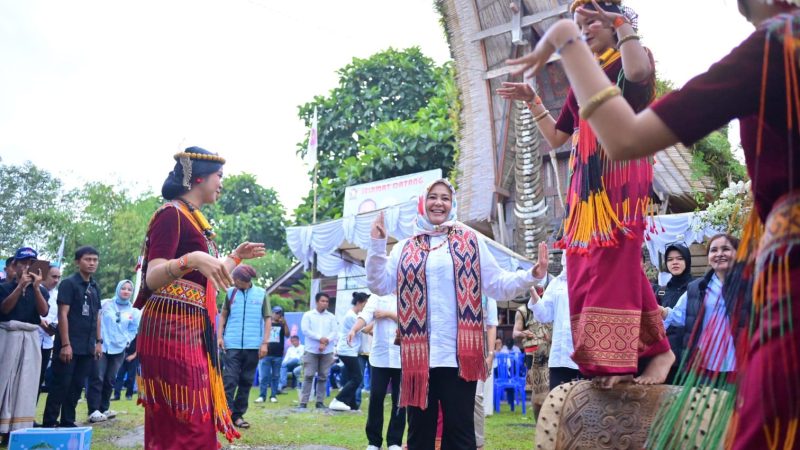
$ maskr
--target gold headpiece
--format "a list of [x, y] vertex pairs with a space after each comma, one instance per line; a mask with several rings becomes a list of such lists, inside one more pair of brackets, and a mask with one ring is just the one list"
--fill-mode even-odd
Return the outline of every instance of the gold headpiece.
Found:
[[[569, 10], [572, 15], [578, 8], [586, 5], [591, 4], [591, 0], [574, 0], [571, 4]], [[613, 4], [620, 5], [622, 0], [600, 0], [599, 3]]]
[[175, 160], [180, 160], [181, 158], [185, 158], [197, 160], [204, 160], [208, 161], [217, 162], [221, 164], [225, 164], [226, 160], [222, 157], [218, 155], [214, 154], [205, 154], [189, 152], [179, 152], [174, 155]]
[[221, 156], [214, 154], [206, 154], [190, 152], [184, 152], [175, 153], [174, 158], [180, 162], [183, 172], [182, 186], [187, 189], [191, 189], [192, 166], [191, 159], [217, 162], [221, 164], [225, 164], [226, 160]]

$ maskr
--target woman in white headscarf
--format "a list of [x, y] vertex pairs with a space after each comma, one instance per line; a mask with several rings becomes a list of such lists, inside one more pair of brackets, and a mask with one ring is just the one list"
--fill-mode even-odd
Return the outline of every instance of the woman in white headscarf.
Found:
[[438, 410], [441, 403], [445, 430], [442, 443], [442, 450], [476, 448], [473, 414], [473, 405], [477, 381], [485, 379], [487, 374], [483, 333], [484, 317], [481, 303], [483, 294], [500, 299], [514, 298], [545, 276], [547, 269], [547, 252], [545, 244], [540, 245], [539, 259], [532, 271], [509, 272], [502, 269], [489, 251], [484, 239], [456, 220], [457, 205], [454, 188], [446, 179], [440, 179], [429, 185], [420, 199], [414, 236], [396, 243], [390, 255], [386, 254], [387, 235], [382, 212], [378, 215], [372, 227], [372, 242], [366, 262], [368, 286], [378, 296], [397, 292], [402, 374], [400, 406], [407, 407], [409, 449], [434, 449]]

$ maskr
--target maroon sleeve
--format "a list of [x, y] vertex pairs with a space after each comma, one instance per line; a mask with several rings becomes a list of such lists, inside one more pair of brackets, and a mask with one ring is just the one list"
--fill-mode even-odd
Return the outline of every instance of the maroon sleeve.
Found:
[[736, 118], [744, 117], [757, 113], [761, 86], [761, 78], [764, 46], [766, 31], [762, 29], [755, 32], [723, 59], [711, 66], [708, 71], [689, 80], [684, 87], [665, 96], [654, 103], [651, 108], [684, 145], [691, 145]]
[[567, 98], [556, 121], [555, 128], [569, 135], [573, 135], [576, 125], [574, 115], [572, 109], [570, 106], [570, 101], [575, 97], [571, 88], [568, 93]]
[[158, 213], [153, 222], [148, 235], [149, 241], [149, 248], [147, 258], [148, 261], [160, 258], [167, 259], [171, 259], [175, 257], [177, 252], [180, 236], [180, 212], [175, 207], [167, 207]]

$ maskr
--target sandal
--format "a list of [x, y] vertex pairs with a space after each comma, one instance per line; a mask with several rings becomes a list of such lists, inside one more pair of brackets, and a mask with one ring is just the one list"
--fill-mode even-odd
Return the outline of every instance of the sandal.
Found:
[[234, 425], [238, 428], [245, 429], [249, 429], [251, 425], [242, 418], [238, 418], [234, 423]]

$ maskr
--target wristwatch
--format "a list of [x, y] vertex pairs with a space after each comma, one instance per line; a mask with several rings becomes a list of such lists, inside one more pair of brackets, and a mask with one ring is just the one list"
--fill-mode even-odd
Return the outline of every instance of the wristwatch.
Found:
[[100, 339], [96, 339], [96, 343], [101, 344], [105, 343], [104, 342], [102, 338]]

